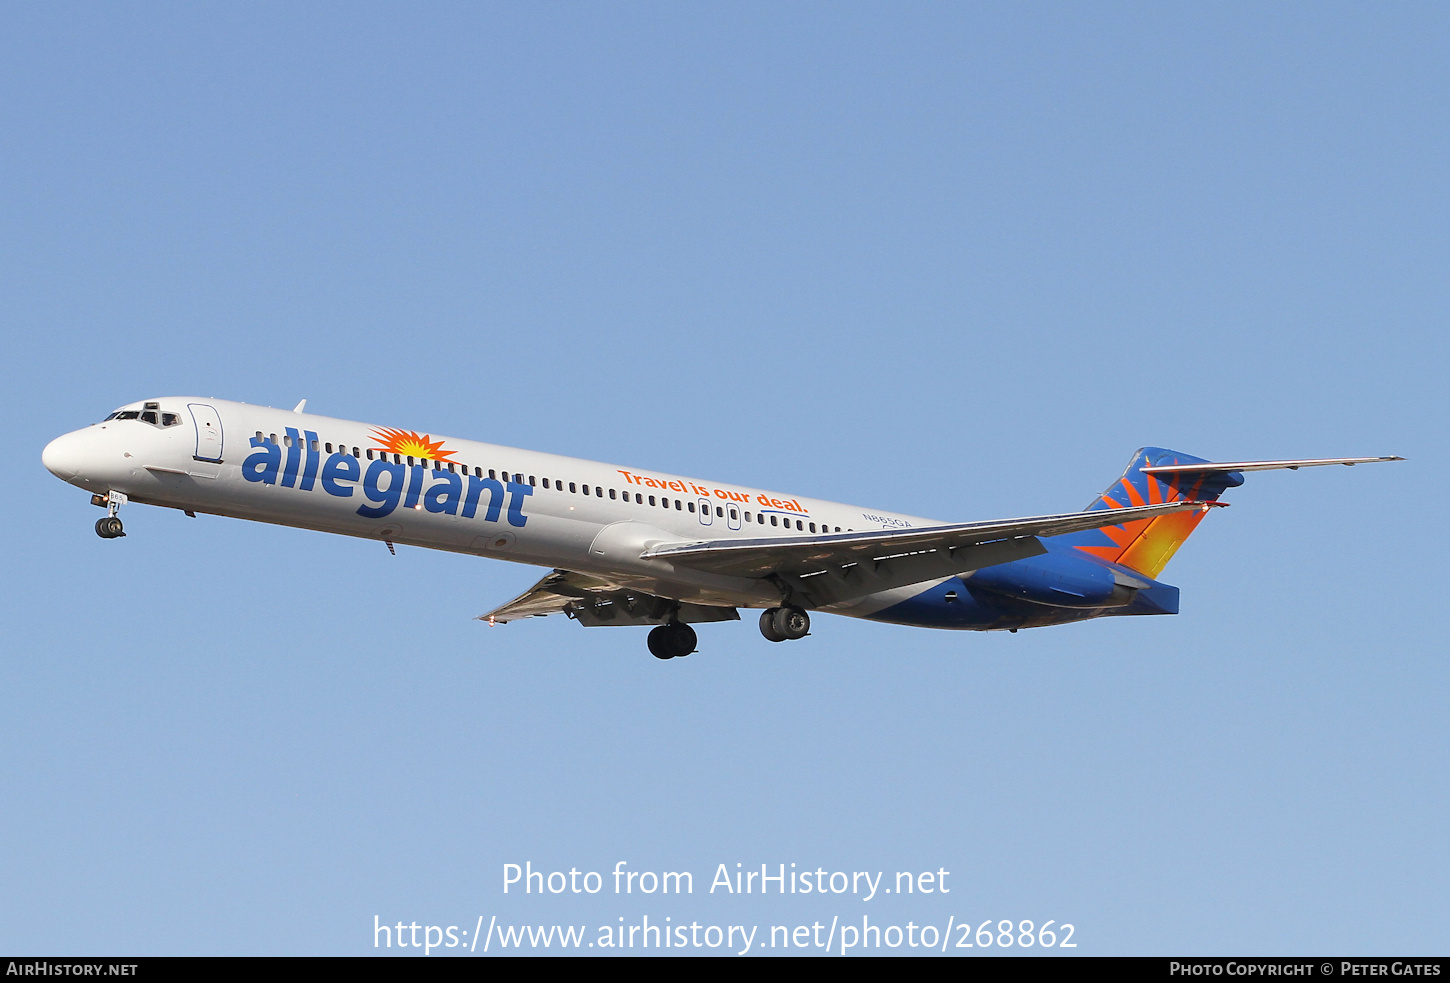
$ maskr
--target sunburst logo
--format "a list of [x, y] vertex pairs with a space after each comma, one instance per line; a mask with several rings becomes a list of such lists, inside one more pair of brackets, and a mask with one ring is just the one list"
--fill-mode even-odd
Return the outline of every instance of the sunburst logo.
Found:
[[[1081, 546], [1077, 548], [1155, 578], [1159, 575], [1177, 550], [1194, 530], [1209, 509], [1177, 513], [1101, 528], [1113, 546]], [[1125, 475], [1114, 488], [1103, 494], [1102, 501], [1111, 509], [1143, 506], [1196, 498], [1204, 480], [1200, 477], [1182, 497], [1180, 489], [1168, 485], [1151, 476], [1145, 476], [1147, 496], [1141, 492], [1129, 475]], [[1151, 463], [1146, 457], [1140, 467], [1148, 467]]]
[[373, 432], [381, 450], [390, 453], [435, 461], [447, 459], [456, 452], [442, 449], [444, 440], [432, 441], [430, 435], [388, 428], [374, 428]]

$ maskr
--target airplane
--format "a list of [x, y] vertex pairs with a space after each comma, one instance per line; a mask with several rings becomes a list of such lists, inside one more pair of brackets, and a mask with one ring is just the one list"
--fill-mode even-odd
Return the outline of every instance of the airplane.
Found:
[[820, 612], [921, 627], [1011, 631], [1110, 616], [1177, 614], [1179, 590], [1156, 578], [1226, 489], [1242, 484], [1244, 472], [1404, 460], [1398, 456], [1216, 463], [1159, 447], [1136, 450], [1122, 475], [1083, 511], [1014, 519], [951, 523], [748, 487], [308, 414], [303, 400], [292, 411], [200, 397], [168, 397], [127, 404], [99, 422], [54, 439], [42, 452], [43, 465], [56, 476], [91, 493], [91, 503], [106, 509], [95, 530], [105, 540], [126, 536], [118, 511], [129, 502], [280, 524], [380, 541], [475, 555], [553, 568], [528, 591], [478, 617], [491, 625], [561, 613], [585, 626], [650, 626], [649, 651], [663, 661], [696, 652], [695, 624], [740, 620], [739, 610], [760, 608], [759, 632], [772, 643], [808, 636], [811, 614]]

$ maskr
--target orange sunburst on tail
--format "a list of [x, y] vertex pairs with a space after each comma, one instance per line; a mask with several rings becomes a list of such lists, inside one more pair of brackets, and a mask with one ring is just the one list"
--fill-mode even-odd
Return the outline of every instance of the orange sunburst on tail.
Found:
[[[1179, 513], [1110, 527], [1062, 538], [1079, 550], [1155, 578], [1160, 574], [1170, 559], [1203, 518], [1204, 511]], [[1142, 473], [1141, 468], [1157, 463], [1199, 460], [1158, 448], [1145, 448], [1137, 453], [1122, 477], [1092, 504], [1089, 509], [1114, 509], [1191, 499], [1215, 500], [1223, 490], [1222, 486], [1206, 487], [1203, 476], [1196, 477], [1188, 488], [1178, 481], [1167, 481]]]
[[378, 443], [377, 449], [390, 453], [435, 461], [448, 459], [456, 452], [443, 449], [444, 440], [433, 441], [430, 435], [388, 428], [374, 428], [373, 432]]
[[1193, 531], [1208, 510], [1204, 508], [1190, 512], [1175, 513], [1153, 519], [1139, 537], [1123, 551], [1117, 562], [1122, 565], [1156, 579], [1177, 550]]

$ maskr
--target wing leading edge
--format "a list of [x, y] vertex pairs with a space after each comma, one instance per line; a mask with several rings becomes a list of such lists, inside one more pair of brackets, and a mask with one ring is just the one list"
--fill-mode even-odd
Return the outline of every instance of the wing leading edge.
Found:
[[[1181, 501], [1129, 508], [908, 529], [797, 537], [660, 544], [644, 551], [641, 556], [705, 572], [752, 579], [771, 579], [809, 605], [820, 607], [877, 592], [1046, 553], [1039, 537], [1122, 524], [1179, 512], [1204, 510], [1222, 503]], [[556, 569], [520, 596], [478, 617], [493, 624], [563, 612], [589, 626], [662, 624], [672, 619], [690, 623], [739, 619], [736, 608], [676, 602], [594, 576]]]
[[1046, 553], [1039, 538], [1138, 521], [1173, 513], [1207, 509], [1223, 503], [1180, 501], [1128, 508], [907, 529], [799, 537], [661, 544], [642, 552], [642, 558], [662, 560], [705, 572], [756, 579], [772, 578], [814, 606], [824, 606], [882, 591]]

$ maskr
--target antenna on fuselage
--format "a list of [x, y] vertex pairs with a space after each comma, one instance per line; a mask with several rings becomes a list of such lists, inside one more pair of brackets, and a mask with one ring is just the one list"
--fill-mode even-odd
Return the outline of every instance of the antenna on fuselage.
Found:
[[299, 414], [303, 413], [307, 401], [304, 397], [294, 408], [293, 412]]

